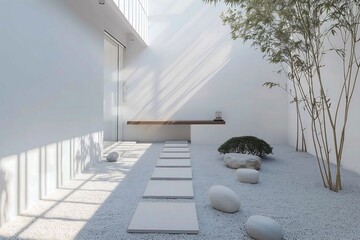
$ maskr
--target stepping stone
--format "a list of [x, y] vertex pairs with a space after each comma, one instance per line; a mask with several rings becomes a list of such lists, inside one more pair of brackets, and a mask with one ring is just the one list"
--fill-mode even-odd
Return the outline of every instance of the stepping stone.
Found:
[[137, 207], [137, 208], [129, 225], [127, 232], [132, 233], [162, 233], [185, 234], [199, 234], [199, 228], [196, 210], [195, 203], [185, 203], [163, 202], [140, 202]]
[[176, 140], [172, 141], [165, 141], [165, 144], [188, 144], [188, 141], [184, 140]]
[[156, 167], [191, 167], [191, 163], [190, 159], [159, 159]]
[[173, 158], [183, 158], [190, 159], [190, 153], [171, 153], [163, 152], [162, 154], [161, 152], [160, 158], [161, 158], [165, 159], [164, 158], [168, 159]]
[[151, 178], [153, 180], [191, 180], [192, 178], [192, 169], [190, 168], [164, 168], [166, 167], [159, 168], [155, 167], [154, 171]]
[[190, 146], [186, 143], [167, 143], [169, 144], [164, 144], [164, 147], [167, 148], [187, 148]]
[[181, 198], [192, 199], [194, 196], [193, 189], [193, 185], [191, 180], [185, 180], [181, 181], [175, 180], [150, 180], [143, 195], [144, 198]]
[[189, 152], [189, 148], [163, 148], [163, 152], [176, 152], [174, 153], [179, 152]]

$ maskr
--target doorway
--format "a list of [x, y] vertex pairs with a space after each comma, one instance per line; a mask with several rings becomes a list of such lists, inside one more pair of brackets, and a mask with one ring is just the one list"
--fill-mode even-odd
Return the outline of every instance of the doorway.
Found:
[[103, 107], [104, 129], [104, 141], [118, 141], [122, 140], [122, 111], [121, 104], [122, 100], [119, 93], [122, 93], [121, 74], [121, 70], [123, 67], [123, 45], [109, 34], [105, 32], [104, 39], [104, 94]]

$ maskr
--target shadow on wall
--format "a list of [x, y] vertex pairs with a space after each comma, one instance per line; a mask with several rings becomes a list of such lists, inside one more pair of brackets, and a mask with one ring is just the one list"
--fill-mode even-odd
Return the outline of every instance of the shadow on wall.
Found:
[[[129, 211], [121, 207], [109, 208], [107, 204], [120, 203], [129, 198], [129, 194], [125, 194], [118, 186], [125, 186], [129, 181], [135, 183], [137, 182], [130, 179], [134, 172], [145, 171], [140, 177], [144, 179], [148, 177], [149, 172], [143, 168], [143, 164], [138, 165], [138, 162], [144, 162], [151, 165], [153, 161], [148, 161], [152, 153], [160, 151], [162, 145], [142, 144], [136, 144], [133, 142], [119, 142], [106, 149], [104, 153], [116, 150], [122, 152], [121, 161], [115, 162], [108, 162], [104, 159], [98, 164], [87, 169], [63, 186], [58, 188], [62, 190], [41, 199], [41, 208], [36, 207], [29, 211], [22, 213], [17, 221], [9, 224], [4, 230], [0, 228], [0, 239], [6, 238], [17, 239], [38, 239], [40, 235], [44, 239], [88, 239], [89, 226], [91, 229], [95, 225], [103, 229], [109, 224], [114, 224], [115, 228], [126, 225], [113, 220], [111, 216], [125, 220], [121, 211]], [[109, 237], [101, 231], [97, 231], [103, 239], [109, 239]], [[106, 224], [99, 224], [98, 216], [106, 221]], [[131, 192], [143, 189], [131, 188]], [[62, 227], [51, 227], [59, 224], [60, 220]], [[38, 227], [40, 223], [41, 226], [50, 226], [51, 231], [49, 231], [49, 227]], [[109, 214], [105, 213], [106, 209], [113, 213]], [[149, 148], [152, 148], [149, 155]], [[107, 216], [105, 220], [102, 216]], [[28, 219], [23, 222], [22, 219]]]
[[84, 136], [80, 137], [80, 148], [77, 150], [75, 160], [75, 173], [78, 173], [95, 163], [99, 161], [101, 156], [101, 150], [100, 143], [99, 142], [95, 142], [92, 135], [87, 135], [89, 136]]
[[54, 190], [58, 188], [94, 164], [101, 160], [103, 132], [96, 132], [86, 135], [60, 141], [35, 148], [16, 154], [9, 156], [0, 158], [0, 226], [11, 219]]
[[[191, 140], [200, 143], [214, 143], [218, 144], [235, 135], [255, 135], [275, 143], [287, 143], [287, 95], [279, 89], [271, 91], [261, 85], [266, 81], [279, 81], [278, 66], [271, 65], [263, 58], [262, 54], [251, 47], [250, 43], [245, 44], [240, 39], [236, 41], [232, 40], [228, 26], [224, 26], [220, 16], [221, 12], [228, 9], [224, 4], [210, 5], [198, 0], [159, 0], [150, 5], [149, 47], [141, 52], [132, 48], [137, 48], [136, 43], [130, 42], [126, 52], [124, 77], [127, 81], [127, 99], [125, 108], [126, 116], [124, 120], [190, 120], [213, 119], [215, 111], [222, 111], [226, 124], [222, 126], [191, 126]], [[174, 135], [160, 135], [151, 130], [141, 132], [134, 130], [136, 126], [130, 126], [123, 124], [125, 139], [140, 140], [159, 139], [163, 140], [172, 139]], [[147, 129], [156, 129], [153, 125]], [[275, 123], [270, 125], [269, 121]]]
[[0, 226], [2, 226], [7, 218], [7, 214], [8, 198], [7, 183], [7, 179], [5, 171], [0, 166]]
[[[129, 48], [127, 54], [128, 62], [124, 74], [128, 82], [127, 118], [132, 119], [170, 119], [209, 81], [230, 61], [230, 55], [233, 47], [226, 29], [222, 24], [219, 10], [198, 1], [187, 0], [183, 1], [167, 1], [164, 5], [157, 3], [155, 9], [152, 9], [150, 17], [150, 38], [148, 48], [140, 53]], [[209, 22], [208, 14], [214, 15], [213, 22]]]

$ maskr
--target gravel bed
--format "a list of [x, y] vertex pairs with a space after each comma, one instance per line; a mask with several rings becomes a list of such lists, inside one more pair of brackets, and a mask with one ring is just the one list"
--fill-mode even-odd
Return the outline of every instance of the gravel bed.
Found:
[[[83, 196], [77, 192], [80, 187], [68, 188], [73, 190], [65, 193], [65, 197], [59, 198], [56, 206], [47, 206], [51, 209], [46, 210], [44, 204], [35, 206], [22, 216], [18, 217], [0, 229], [0, 238], [43, 239], [143, 239], [149, 240], [162, 239], [166, 240], [175, 239], [230, 239], [249, 239], [244, 224], [251, 215], [265, 215], [273, 218], [283, 227], [284, 239], [360, 239], [360, 175], [346, 170], [342, 171], [344, 189], [338, 193], [332, 192], [323, 187], [315, 158], [309, 154], [296, 152], [289, 146], [274, 146], [274, 154], [263, 159], [260, 174], [260, 182], [256, 184], [247, 184], [237, 181], [235, 171], [225, 167], [215, 145], [190, 145], [195, 199], [191, 200], [143, 200], [142, 196], [163, 147], [163, 143], [152, 143], [149, 148], [136, 144], [133, 149], [126, 154], [128, 159], [139, 159], [127, 165], [127, 161], [114, 163], [103, 162], [91, 169], [80, 188], [83, 189], [86, 183], [87, 194]], [[141, 201], [195, 201], [197, 209], [200, 231], [199, 235], [169, 234], [130, 234], [125, 232], [137, 205]], [[207, 192], [210, 187], [219, 184], [232, 188], [241, 198], [241, 210], [233, 214], [219, 212], [210, 206], [207, 196]], [[54, 211], [63, 214], [70, 208], [69, 204], [84, 204], [76, 213], [58, 217]], [[95, 210], [90, 206], [96, 206]]]

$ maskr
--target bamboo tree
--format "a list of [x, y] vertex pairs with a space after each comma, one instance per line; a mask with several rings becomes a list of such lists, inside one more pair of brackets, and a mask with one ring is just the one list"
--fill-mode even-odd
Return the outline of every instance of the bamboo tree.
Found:
[[[293, 92], [287, 91], [292, 97], [296, 107], [297, 121], [297, 150], [299, 141], [299, 132], [301, 132], [300, 142], [305, 144], [304, 129], [300, 109], [304, 109], [310, 119], [311, 136], [320, 173], [324, 186], [334, 191], [342, 190], [341, 175], [341, 164], [346, 138], [346, 129], [350, 111], [351, 102], [356, 87], [360, 69], [360, 51], [359, 47], [360, 37], [359, 29], [360, 25], [360, 0], [222, 0], [229, 6], [229, 10], [221, 16], [225, 24], [229, 25], [231, 29], [231, 35], [233, 39], [241, 38], [245, 41], [251, 41], [252, 46], [262, 51], [269, 62], [285, 65], [288, 70], [287, 76], [292, 85]], [[324, 63], [324, 57], [336, 54], [341, 62], [343, 75], [338, 95], [329, 97], [328, 93], [329, 81], [324, 76], [324, 72], [329, 69]], [[277, 86], [287, 90], [286, 86], [271, 81], [263, 84], [271, 88]], [[331, 168], [332, 161], [336, 166], [335, 182], [334, 183]], [[205, 2], [216, 3], [221, 0], [204, 0]], [[340, 40], [341, 44], [336, 43]]]

